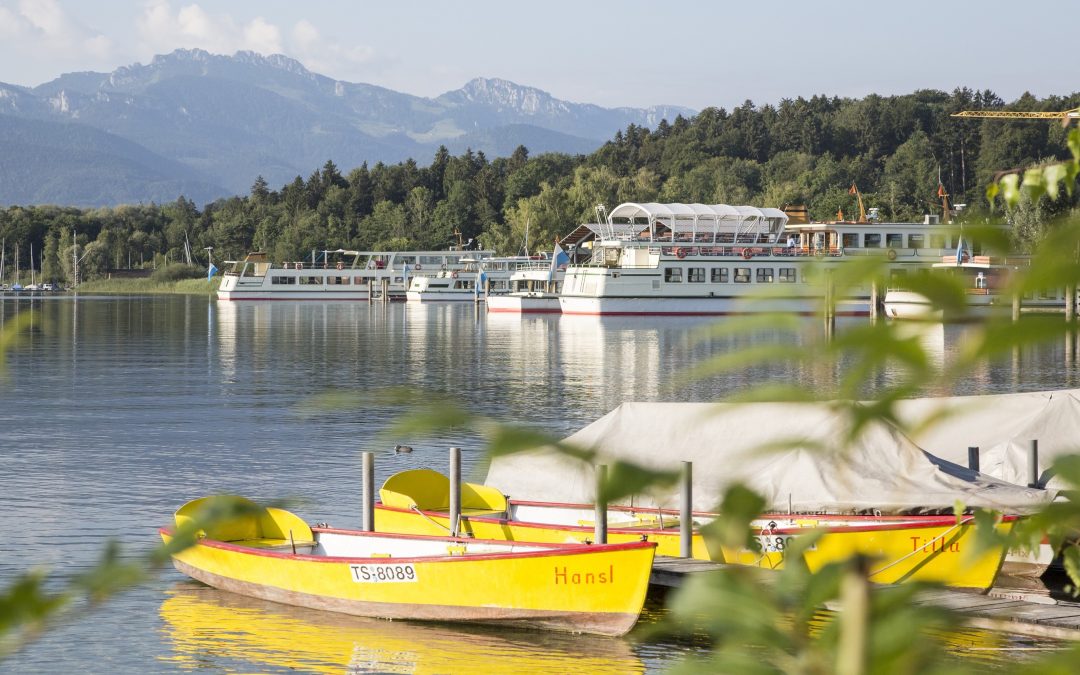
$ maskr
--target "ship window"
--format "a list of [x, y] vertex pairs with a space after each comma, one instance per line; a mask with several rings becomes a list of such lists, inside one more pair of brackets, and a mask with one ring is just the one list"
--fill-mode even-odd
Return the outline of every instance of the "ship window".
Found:
[[908, 247], [911, 248], [916, 249], [925, 247], [925, 236], [922, 234], [910, 234], [908, 237]]
[[898, 233], [887, 233], [886, 236], [886, 248], [902, 248], [903, 246], [902, 241], [903, 235]]
[[272, 284], [277, 285], [295, 285], [297, 282], [296, 277], [292, 276], [272, 276]]
[[682, 283], [682, 268], [669, 268], [671, 267], [665, 269], [665, 282], [676, 283]]
[[864, 247], [869, 248], [881, 248], [881, 233], [868, 233], [864, 235]]
[[930, 248], [939, 249], [945, 248], [945, 239], [944, 235], [936, 234], [929, 235]]
[[299, 283], [302, 285], [322, 285], [322, 279], [317, 276], [301, 276]]
[[774, 268], [767, 268], [761, 267], [757, 269], [756, 277], [757, 283], [772, 283], [774, 280]]
[[781, 283], [796, 283], [796, 268], [786, 267], [788, 268], [779, 268], [778, 273], [778, 281]]
[[843, 248], [859, 248], [859, 233], [842, 233], [842, 244]]
[[397, 284], [398, 283], [403, 283], [403, 277], [394, 277], [393, 279], [393, 283]]
[[449, 288], [449, 282], [432, 282], [427, 286], [430, 288]]
[[350, 285], [350, 278], [345, 276], [333, 276], [327, 278], [327, 285]]
[[734, 272], [734, 279], [735, 283], [750, 283], [751, 277], [751, 268], [737, 267]]
[[704, 283], [706, 279], [705, 268], [701, 267], [697, 268], [689, 268], [688, 271], [687, 279], [689, 283]]
[[729, 272], [727, 267], [715, 267], [711, 269], [711, 279], [712, 283], [728, 283], [729, 279]]

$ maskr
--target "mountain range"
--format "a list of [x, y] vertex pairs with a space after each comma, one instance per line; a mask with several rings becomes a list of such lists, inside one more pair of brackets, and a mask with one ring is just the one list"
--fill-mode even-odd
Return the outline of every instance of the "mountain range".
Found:
[[290, 57], [241, 52], [229, 57], [200, 50], [179, 50], [155, 57], [149, 64], [121, 67], [110, 73], [73, 72], [32, 88], [0, 83], [0, 204], [56, 204], [90, 206], [171, 201], [182, 195], [198, 203], [246, 192], [259, 174], [273, 187], [310, 174], [331, 159], [344, 173], [364, 162], [395, 163], [410, 158], [426, 165], [441, 144], [456, 155], [470, 148], [492, 157], [509, 155], [520, 144], [534, 154], [545, 152], [589, 153], [629, 124], [653, 127], [661, 120], [693, 115], [696, 111], [676, 106], [614, 109], [559, 100], [544, 91], [503, 80], [479, 78], [434, 98], [419, 97], [368, 84], [344, 82], [314, 73]]

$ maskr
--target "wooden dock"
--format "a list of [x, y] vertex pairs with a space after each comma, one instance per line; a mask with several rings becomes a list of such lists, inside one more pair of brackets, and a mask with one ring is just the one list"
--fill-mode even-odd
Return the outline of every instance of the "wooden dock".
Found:
[[[1046, 594], [1005, 587], [994, 587], [986, 594], [945, 588], [926, 591], [917, 597], [916, 603], [933, 605], [950, 609], [968, 617], [970, 625], [978, 628], [1066, 640], [1080, 640], [1080, 603], [1055, 599]], [[655, 560], [650, 582], [654, 586], [672, 588], [680, 586], [688, 575], [722, 569], [729, 565], [709, 561], [658, 556]], [[836, 603], [828, 603], [825, 608], [834, 611], [841, 609]]]

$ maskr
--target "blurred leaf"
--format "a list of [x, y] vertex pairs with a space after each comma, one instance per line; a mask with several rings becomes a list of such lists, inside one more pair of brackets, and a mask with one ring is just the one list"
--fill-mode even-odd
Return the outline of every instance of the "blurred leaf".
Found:
[[644, 468], [622, 460], [616, 460], [608, 465], [607, 478], [601, 487], [601, 497], [605, 503], [614, 503], [628, 496], [646, 493], [647, 489], [667, 487], [677, 483], [680, 473], [672, 471], [663, 471]]
[[1019, 184], [1020, 178], [1019, 174], [1011, 173], [1002, 177], [999, 181], [1001, 195], [1006, 204], [1009, 208], [1013, 208], [1019, 203], [1020, 197]]

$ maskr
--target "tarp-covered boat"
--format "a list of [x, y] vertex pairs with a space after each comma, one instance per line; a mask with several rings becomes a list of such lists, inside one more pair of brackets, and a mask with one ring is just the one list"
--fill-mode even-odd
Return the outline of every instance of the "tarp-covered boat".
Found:
[[[624, 635], [635, 624], [644, 602], [656, 545], [644, 542], [592, 546], [526, 543], [362, 532], [324, 527], [309, 527], [300, 517], [280, 509], [251, 506], [244, 513], [204, 529], [194, 545], [173, 554], [174, 565], [180, 572], [216, 588], [286, 604], [380, 618], [487, 623], [610, 635]], [[188, 503], [175, 513], [178, 529], [198, 518], [209, 497]], [[174, 530], [162, 527], [161, 536], [168, 543], [173, 539]]]

